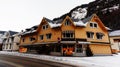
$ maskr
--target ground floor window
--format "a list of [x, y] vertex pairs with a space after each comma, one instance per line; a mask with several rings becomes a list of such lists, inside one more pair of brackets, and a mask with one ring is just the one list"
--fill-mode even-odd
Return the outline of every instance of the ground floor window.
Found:
[[80, 45], [77, 45], [77, 50], [75, 50], [79, 53], [82, 53], [83, 52], [83, 48], [82, 45], [78, 44]]
[[53, 44], [55, 45], [49, 46], [51, 47], [51, 51], [54, 52], [61, 52], [61, 45], [57, 44]]

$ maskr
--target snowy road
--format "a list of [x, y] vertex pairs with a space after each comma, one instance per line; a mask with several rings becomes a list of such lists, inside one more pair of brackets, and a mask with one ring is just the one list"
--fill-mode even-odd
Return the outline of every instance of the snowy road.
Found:
[[68, 64], [73, 65], [75, 65], [79, 67], [120, 67], [120, 53], [117, 55], [114, 54], [113, 56], [100, 56], [86, 57], [70, 57], [56, 56], [45, 55], [35, 54], [20, 53], [18, 52], [10, 52], [0, 51], [0, 54], [10, 55], [24, 57], [36, 59], [45, 60], [55, 62]]
[[31, 58], [23, 57], [14, 56], [1, 54], [0, 57], [0, 67], [76, 67], [74, 66], [64, 64], [58, 63], [47, 61], [36, 59]]

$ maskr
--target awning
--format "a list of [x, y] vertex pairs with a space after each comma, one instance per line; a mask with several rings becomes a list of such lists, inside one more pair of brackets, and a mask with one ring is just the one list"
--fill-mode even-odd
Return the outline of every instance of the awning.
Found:
[[90, 42], [88, 42], [78, 41], [79, 44], [90, 44]]

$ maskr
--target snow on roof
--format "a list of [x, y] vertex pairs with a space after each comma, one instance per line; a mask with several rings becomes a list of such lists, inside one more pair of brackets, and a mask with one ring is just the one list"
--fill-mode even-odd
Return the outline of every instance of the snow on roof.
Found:
[[36, 32], [38, 30], [29, 30], [31, 31], [26, 31], [21, 34], [22, 35], [24, 35]]
[[49, 26], [50, 24], [51, 28], [60, 27], [62, 25], [60, 24], [49, 23]]
[[111, 32], [110, 31], [109, 36], [120, 36], [120, 30], [116, 30]]
[[113, 30], [108, 27], [104, 27], [108, 30]]
[[51, 28], [60, 27], [62, 25], [60, 24], [55, 22], [47, 18], [45, 18], [50, 26]]
[[81, 20], [77, 22], [74, 22], [75, 26], [86, 26], [86, 24], [84, 24]]

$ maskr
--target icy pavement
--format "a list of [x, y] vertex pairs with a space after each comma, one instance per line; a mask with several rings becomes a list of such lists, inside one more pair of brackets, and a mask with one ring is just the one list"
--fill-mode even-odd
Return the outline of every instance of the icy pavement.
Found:
[[75, 65], [79, 67], [79, 66], [82, 67], [80, 66], [87, 67], [120, 67], [120, 54], [111, 56], [100, 56], [86, 57], [68, 57], [54, 56], [44, 55], [30, 54], [16, 52], [12, 52], [0, 51], [0, 54], [4, 54], [17, 56], [26, 57], [32, 58], [45, 60], [57, 62], [62, 63], [70, 64]]

